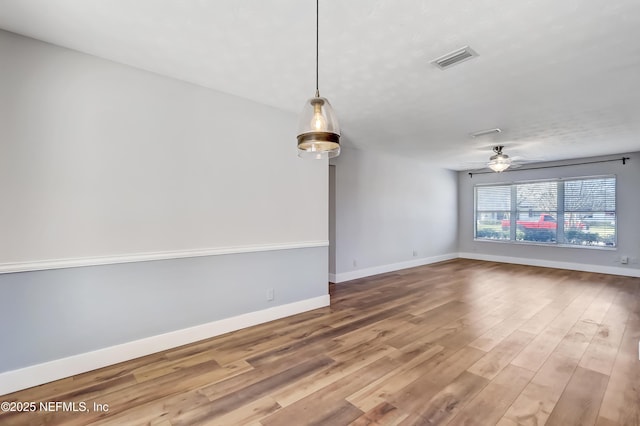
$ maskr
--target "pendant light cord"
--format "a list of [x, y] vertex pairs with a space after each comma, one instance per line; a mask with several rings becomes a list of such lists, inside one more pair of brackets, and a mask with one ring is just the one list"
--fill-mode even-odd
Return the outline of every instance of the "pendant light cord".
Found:
[[319, 78], [319, 35], [319, 0], [316, 0], [316, 97], [319, 97], [319, 82], [318, 84]]

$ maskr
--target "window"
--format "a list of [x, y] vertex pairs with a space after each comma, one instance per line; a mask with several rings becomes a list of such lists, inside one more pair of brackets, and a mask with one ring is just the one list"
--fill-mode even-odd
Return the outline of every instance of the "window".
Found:
[[515, 185], [516, 191], [517, 218], [516, 227], [516, 241], [555, 242], [557, 239], [557, 182], [548, 182], [541, 182], [521, 184]]
[[579, 244], [615, 246], [616, 240], [616, 182], [614, 177], [588, 179], [564, 181], [564, 235], [566, 244]]
[[488, 186], [484, 187], [477, 187], [476, 208], [476, 238], [480, 238], [506, 240], [510, 239], [509, 226], [509, 217], [511, 209], [511, 190], [510, 186]]
[[616, 178], [611, 176], [587, 178], [531, 182], [503, 185], [475, 186], [475, 239], [480, 240], [493, 240], [512, 241], [558, 245], [604, 247], [616, 247]]

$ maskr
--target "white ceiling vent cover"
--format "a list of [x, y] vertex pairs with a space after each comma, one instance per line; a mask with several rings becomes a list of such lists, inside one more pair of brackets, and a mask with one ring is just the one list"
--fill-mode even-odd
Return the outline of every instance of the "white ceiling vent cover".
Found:
[[490, 129], [478, 131], [470, 134], [470, 136], [474, 138], [491, 135], [494, 135], [502, 132], [503, 131], [499, 128], [492, 128], [494, 129]]
[[438, 58], [430, 62], [434, 65], [442, 70], [447, 69], [455, 65], [473, 58], [478, 56], [478, 54], [468, 46], [463, 47]]

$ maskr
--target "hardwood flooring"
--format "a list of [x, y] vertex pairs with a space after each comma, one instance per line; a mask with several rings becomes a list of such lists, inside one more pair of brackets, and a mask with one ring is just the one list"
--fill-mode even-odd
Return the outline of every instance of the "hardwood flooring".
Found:
[[[323, 308], [1, 397], [5, 401], [43, 401], [86, 402], [89, 412], [68, 412], [0, 413], [1, 425], [205, 425], [531, 425], [640, 425], [640, 362], [637, 355], [640, 338], [640, 279], [608, 275], [459, 259], [358, 280], [331, 287], [331, 307]], [[93, 409], [95, 403], [108, 405], [108, 412]]]

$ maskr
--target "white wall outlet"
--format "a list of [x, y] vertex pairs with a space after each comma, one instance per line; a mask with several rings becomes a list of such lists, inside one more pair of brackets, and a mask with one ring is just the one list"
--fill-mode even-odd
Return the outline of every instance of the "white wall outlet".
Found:
[[628, 256], [621, 256], [620, 259], [620, 263], [623, 264], [627, 264], [629, 263], [629, 259]]
[[267, 300], [270, 301], [274, 300], [275, 296], [274, 288], [268, 288], [267, 291]]

